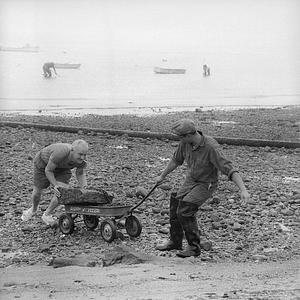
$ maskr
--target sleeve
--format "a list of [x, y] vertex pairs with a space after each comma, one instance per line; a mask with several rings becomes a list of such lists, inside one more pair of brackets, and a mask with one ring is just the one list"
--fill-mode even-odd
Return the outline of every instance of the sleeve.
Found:
[[233, 173], [238, 172], [238, 170], [234, 168], [231, 161], [226, 158], [225, 157], [220, 150], [220, 149], [213, 147], [211, 147], [209, 153], [209, 158], [211, 163], [219, 170], [223, 173], [223, 174], [228, 176], [229, 180], [232, 180], [232, 177]]
[[182, 165], [184, 161], [184, 147], [183, 143], [180, 143], [174, 153], [172, 159], [174, 161], [179, 165]]

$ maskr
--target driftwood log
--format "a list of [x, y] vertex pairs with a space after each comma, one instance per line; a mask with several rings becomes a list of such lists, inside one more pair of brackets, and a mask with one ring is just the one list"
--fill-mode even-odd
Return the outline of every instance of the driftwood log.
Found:
[[74, 204], [91, 205], [108, 204], [112, 202], [113, 196], [108, 194], [107, 192], [101, 189], [97, 190], [86, 190], [82, 191], [81, 189], [77, 188], [66, 188], [60, 187], [59, 190], [61, 194], [59, 198], [59, 204]]
[[[93, 132], [105, 134], [106, 133], [112, 135], [127, 135], [131, 137], [145, 138], [158, 139], [179, 140], [179, 138], [174, 134], [152, 132], [148, 132], [125, 130], [108, 129], [100, 128], [96, 128], [80, 127], [72, 126], [54, 125], [22, 122], [0, 121], [0, 127], [9, 126], [15, 128], [36, 128], [50, 131], [78, 133], [78, 131], [83, 131], [83, 133], [88, 133]], [[300, 142], [298, 141], [267, 140], [255, 139], [234, 138], [228, 137], [221, 137], [215, 136], [214, 138], [221, 144], [248, 146], [257, 147], [267, 147], [265, 146], [281, 148], [282, 147], [295, 149], [300, 147]]]

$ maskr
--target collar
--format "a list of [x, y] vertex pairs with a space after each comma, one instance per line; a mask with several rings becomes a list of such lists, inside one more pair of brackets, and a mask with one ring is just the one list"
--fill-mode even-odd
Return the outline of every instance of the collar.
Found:
[[201, 131], [197, 131], [200, 135], [201, 136], [201, 140], [200, 143], [194, 146], [192, 146], [192, 150], [194, 151], [198, 149], [199, 147], [203, 147], [205, 144], [205, 138]]

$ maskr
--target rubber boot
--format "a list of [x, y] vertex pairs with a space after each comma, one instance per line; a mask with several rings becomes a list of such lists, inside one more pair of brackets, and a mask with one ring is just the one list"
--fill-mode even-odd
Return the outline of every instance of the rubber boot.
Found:
[[178, 218], [185, 234], [186, 239], [188, 243], [188, 247], [184, 250], [177, 253], [177, 256], [184, 258], [186, 257], [195, 256], [193, 257], [199, 256], [201, 252], [200, 247], [200, 235], [196, 218], [196, 214], [198, 210], [198, 206], [195, 204], [181, 201], [178, 208]]
[[174, 250], [172, 249], [180, 250], [182, 249], [183, 231], [182, 227], [178, 219], [177, 214], [177, 210], [179, 202], [179, 201], [176, 197], [176, 193], [171, 193], [170, 202], [170, 210], [169, 214], [170, 226], [170, 240], [163, 244], [156, 246], [156, 250], [165, 251]]

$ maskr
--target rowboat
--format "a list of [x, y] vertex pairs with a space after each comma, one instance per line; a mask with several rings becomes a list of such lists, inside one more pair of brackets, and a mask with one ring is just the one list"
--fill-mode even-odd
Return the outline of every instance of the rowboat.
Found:
[[10, 47], [0, 46], [0, 51], [18, 52], [39, 52], [39, 48], [40, 47], [36, 46], [24, 45], [26, 46], [18, 47]]
[[184, 69], [178, 69], [168, 68], [154, 67], [154, 72], [158, 74], [185, 74], [186, 70]]
[[82, 64], [72, 63], [55, 63], [54, 66], [55, 64], [55, 68], [60, 69], [78, 69], [81, 65]]
[[55, 63], [54, 66], [55, 64], [55, 68], [62, 69], [78, 69], [81, 65], [82, 64], [72, 63]]

